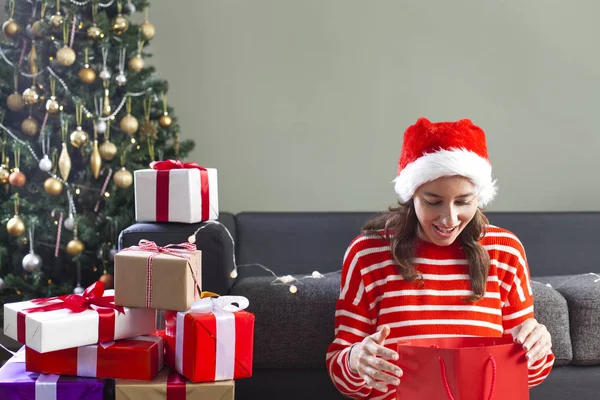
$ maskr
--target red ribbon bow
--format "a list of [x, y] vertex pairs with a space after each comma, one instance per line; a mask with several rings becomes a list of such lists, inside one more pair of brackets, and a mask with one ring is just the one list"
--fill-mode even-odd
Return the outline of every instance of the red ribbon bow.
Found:
[[168, 253], [179, 254], [186, 253], [190, 251], [194, 251], [197, 249], [195, 244], [185, 242], [178, 244], [171, 244], [164, 246], [158, 246], [155, 242], [143, 239], [138, 243], [139, 250], [148, 251], [155, 253]]
[[155, 170], [163, 170], [184, 169], [198, 169], [202, 171], [206, 171], [206, 168], [203, 167], [194, 162], [189, 162], [183, 163], [179, 159], [175, 160], [171, 160], [157, 161], [150, 163], [150, 167]]
[[[39, 312], [52, 311], [60, 309], [68, 309], [73, 312], [78, 313], [82, 312], [88, 309], [93, 309], [92, 305], [112, 309], [124, 314], [125, 312], [123, 306], [114, 306], [114, 296], [103, 296], [105, 289], [103, 282], [97, 281], [91, 285], [80, 295], [76, 294], [66, 295], [44, 299], [35, 299], [30, 301], [35, 304], [46, 304], [27, 311], [32, 312]], [[61, 299], [60, 303], [54, 302]]]
[[114, 340], [115, 318], [115, 311], [125, 314], [124, 307], [114, 305], [114, 296], [103, 296], [104, 290], [104, 284], [100, 281], [96, 281], [85, 290], [81, 295], [73, 294], [44, 299], [35, 299], [30, 302], [41, 306], [24, 309], [18, 312], [17, 319], [17, 334], [19, 342], [26, 344], [26, 315], [31, 313], [55, 311], [56, 310], [67, 309], [75, 313], [79, 313], [89, 309], [96, 311], [99, 315], [98, 336], [98, 342], [105, 342]]

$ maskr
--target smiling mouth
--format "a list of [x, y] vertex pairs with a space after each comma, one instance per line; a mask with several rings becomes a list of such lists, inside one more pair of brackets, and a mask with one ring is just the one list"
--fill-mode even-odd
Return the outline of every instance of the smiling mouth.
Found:
[[442, 228], [434, 224], [433, 225], [435, 229], [441, 236], [448, 237], [452, 235], [456, 230], [458, 227], [458, 226], [451, 228]]

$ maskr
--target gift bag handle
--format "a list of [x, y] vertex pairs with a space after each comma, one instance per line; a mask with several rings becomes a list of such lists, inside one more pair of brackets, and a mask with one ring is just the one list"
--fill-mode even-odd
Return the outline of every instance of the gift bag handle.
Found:
[[[440, 365], [442, 376], [443, 381], [449, 400], [455, 400], [451, 392], [449, 384], [447, 380], [445, 363], [442, 357], [439, 357]], [[488, 360], [492, 366], [492, 379], [490, 391], [488, 398], [488, 400], [491, 400], [493, 393], [495, 385], [496, 375], [496, 363], [493, 357], [490, 355]]]

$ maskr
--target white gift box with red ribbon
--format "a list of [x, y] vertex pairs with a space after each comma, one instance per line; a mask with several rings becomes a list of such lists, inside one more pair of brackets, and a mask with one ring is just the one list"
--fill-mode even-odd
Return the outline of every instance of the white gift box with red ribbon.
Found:
[[[84, 291], [84, 295], [75, 295], [63, 296], [56, 298], [8, 303], [4, 305], [4, 334], [9, 337], [41, 353], [82, 346], [154, 333], [156, 328], [155, 319], [155, 310], [143, 308], [123, 308], [114, 306], [114, 290], [105, 290], [101, 282], [96, 282]], [[81, 301], [80, 310], [75, 312], [69, 308], [69, 300]], [[107, 307], [98, 304], [105, 304]]]
[[169, 160], [152, 163], [152, 169], [137, 170], [134, 173], [136, 222], [168, 222], [191, 223], [218, 219], [219, 214], [217, 169], [211, 168], [205, 168], [193, 163], [181, 163], [180, 161]]

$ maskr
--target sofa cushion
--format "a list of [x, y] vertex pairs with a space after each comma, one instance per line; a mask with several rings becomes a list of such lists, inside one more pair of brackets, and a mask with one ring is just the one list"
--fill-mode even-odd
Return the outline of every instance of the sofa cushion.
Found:
[[573, 364], [584, 365], [600, 364], [600, 276], [592, 274], [575, 275], [535, 278], [535, 280], [550, 284], [566, 299], [569, 310], [570, 330], [573, 352]]
[[272, 285], [274, 277], [250, 277], [238, 279], [230, 291], [230, 295], [239, 295], [247, 297], [250, 304], [247, 310], [255, 314], [254, 365], [257, 369], [268, 368], [325, 368], [325, 357], [328, 347], [334, 339], [334, 319], [336, 303], [339, 294], [340, 274], [336, 273], [320, 279], [304, 279], [297, 285], [298, 289], [297, 294], [292, 294], [287, 285]]
[[569, 325], [569, 315], [567, 302], [563, 296], [549, 285], [533, 280], [532, 285], [534, 300], [534, 312], [536, 320], [547, 327], [552, 339], [553, 348], [552, 349], [555, 356], [555, 365], [562, 365], [569, 364], [573, 357], [573, 353]]

